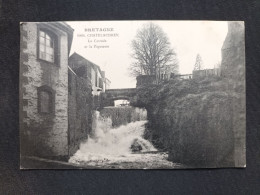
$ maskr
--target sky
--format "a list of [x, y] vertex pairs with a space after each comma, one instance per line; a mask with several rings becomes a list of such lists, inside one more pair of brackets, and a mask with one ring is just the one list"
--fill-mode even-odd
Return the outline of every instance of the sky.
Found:
[[[159, 25], [169, 38], [172, 48], [176, 51], [179, 64], [179, 74], [191, 74], [196, 60], [197, 53], [201, 55], [203, 62], [204, 68], [213, 68], [217, 63], [221, 62], [221, 49], [227, 33], [227, 22], [223, 21], [157, 21], [107, 21], [67, 22], [74, 30], [74, 35], [70, 55], [75, 52], [94, 63], [100, 66], [100, 68], [106, 72], [106, 76], [111, 82], [111, 88], [134, 88], [136, 85], [136, 79], [129, 76], [128, 68], [133, 60], [130, 55], [132, 53], [131, 46], [131, 41], [134, 39], [138, 29], [142, 28], [142, 25], [146, 23], [152, 22]], [[110, 37], [92, 37], [97, 34], [103, 36], [109, 34]]]

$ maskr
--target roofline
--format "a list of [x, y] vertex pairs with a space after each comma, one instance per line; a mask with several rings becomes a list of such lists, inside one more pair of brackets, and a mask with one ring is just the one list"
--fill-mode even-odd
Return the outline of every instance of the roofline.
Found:
[[93, 66], [93, 65], [97, 67], [98, 68], [101, 75], [102, 75], [102, 72], [100, 67], [94, 63], [82, 56], [76, 52], [74, 52], [70, 57], [74, 55], [77, 55], [82, 58], [88, 62]]

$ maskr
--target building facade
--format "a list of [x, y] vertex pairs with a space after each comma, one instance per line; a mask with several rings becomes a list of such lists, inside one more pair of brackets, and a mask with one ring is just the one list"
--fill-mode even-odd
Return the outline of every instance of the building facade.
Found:
[[111, 83], [105, 76], [105, 71], [102, 71], [99, 66], [93, 63], [75, 52], [69, 57], [69, 65], [72, 70], [78, 75], [87, 79], [91, 82], [92, 87], [93, 91], [103, 91], [103, 92], [110, 87], [110, 83]]
[[102, 71], [99, 66], [93, 63], [82, 56], [74, 52], [69, 58], [69, 65], [70, 67], [78, 76], [87, 80], [91, 83], [93, 98], [93, 109], [95, 109], [95, 110], [99, 108], [101, 104], [101, 100], [100, 96], [101, 92], [105, 92], [105, 90], [109, 88], [111, 83], [105, 76], [105, 71]]
[[39, 156], [53, 158], [67, 158], [69, 149], [68, 142], [68, 58], [73, 36], [73, 30], [70, 26], [63, 22], [53, 22], [43, 23], [29, 22], [20, 24], [21, 37], [20, 48], [20, 121], [21, 155], [26, 155]]
[[48, 22], [44, 23], [38, 22], [21, 23], [20, 30], [21, 34], [20, 43], [20, 81], [19, 108], [20, 140], [20, 147], [21, 157], [33, 156], [51, 159], [66, 160], [77, 151], [81, 142], [86, 139], [92, 132], [92, 111], [100, 106], [100, 93], [110, 87], [110, 81], [105, 76], [105, 72], [101, 71], [100, 67], [75, 53], [69, 59], [69, 55], [73, 37], [73, 30], [70, 26], [63, 22]]

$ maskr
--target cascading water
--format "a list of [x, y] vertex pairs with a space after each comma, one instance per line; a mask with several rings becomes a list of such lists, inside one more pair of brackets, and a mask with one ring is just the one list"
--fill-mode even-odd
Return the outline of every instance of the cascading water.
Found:
[[160, 152], [155, 152], [157, 151], [149, 141], [143, 139], [146, 121], [146, 110], [136, 108], [134, 113], [134, 117], [136, 121], [114, 128], [112, 127], [113, 121], [112, 123], [111, 117], [104, 116], [100, 116], [100, 114], [97, 110], [94, 114], [95, 114], [94, 136], [88, 138], [85, 142], [81, 144], [80, 149], [70, 158], [69, 162], [74, 163], [90, 166], [97, 168], [159, 168], [164, 165], [167, 168], [173, 166], [173, 163], [166, 160], [167, 154]]

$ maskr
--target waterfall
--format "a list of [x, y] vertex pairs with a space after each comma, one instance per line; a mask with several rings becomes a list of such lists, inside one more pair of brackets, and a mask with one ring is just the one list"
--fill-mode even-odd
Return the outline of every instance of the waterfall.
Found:
[[[93, 127], [94, 131], [93, 135], [87, 139], [84, 143], [81, 143], [80, 148], [70, 159], [69, 162], [75, 163], [81, 161], [102, 161], [106, 159], [112, 160], [133, 155], [136, 153], [142, 153], [146, 152], [157, 151], [156, 150], [151, 143], [143, 138], [145, 128], [146, 120], [146, 110], [144, 109], [133, 108], [134, 110], [130, 118], [134, 121], [118, 127], [113, 127], [113, 122], [115, 123], [107, 113], [102, 116], [100, 112], [96, 111], [93, 118], [95, 119]], [[122, 120], [120, 114], [116, 120]], [[118, 108], [112, 108], [113, 111]], [[112, 119], [115, 120], [115, 117]]]
[[135, 107], [127, 106], [121, 106], [119, 107], [106, 107], [101, 110], [100, 113], [101, 116], [107, 118], [111, 118], [113, 127], [118, 127], [122, 125], [125, 125], [131, 122], [147, 120], [147, 113], [146, 109], [139, 108]]

